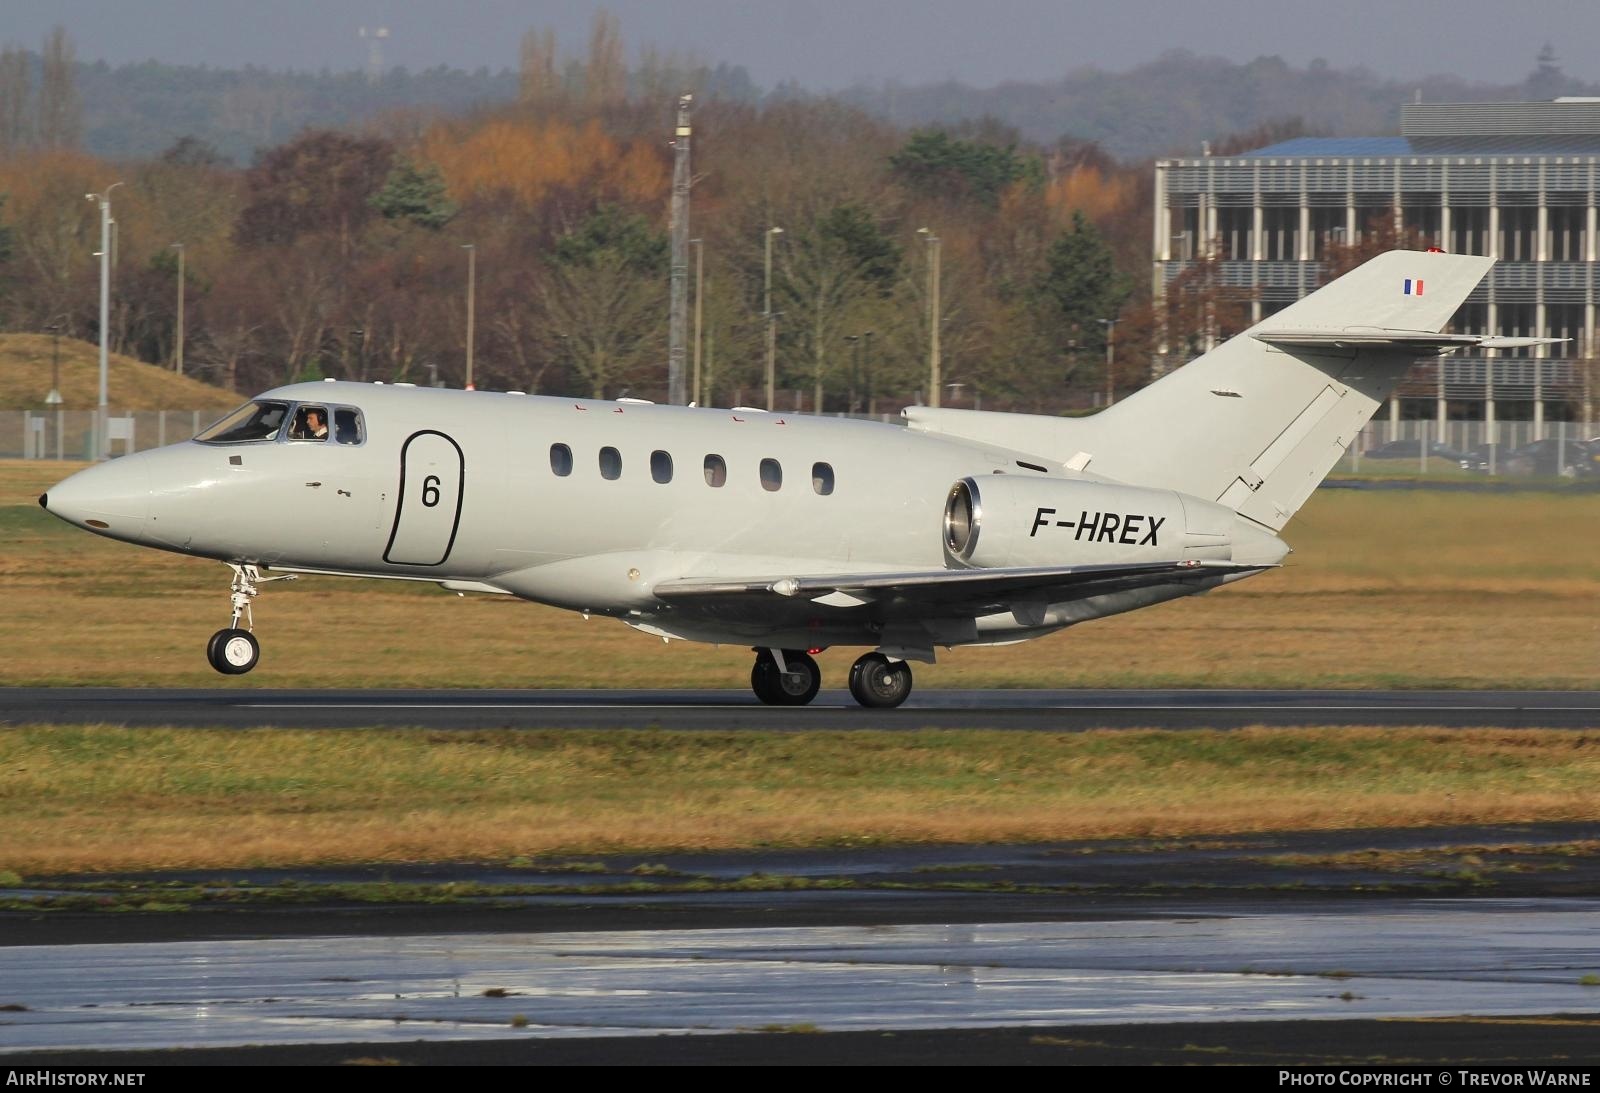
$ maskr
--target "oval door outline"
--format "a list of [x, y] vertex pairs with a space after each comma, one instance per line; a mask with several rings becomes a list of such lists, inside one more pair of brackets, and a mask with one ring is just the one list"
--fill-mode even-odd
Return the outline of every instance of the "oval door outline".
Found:
[[[444, 564], [451, 552], [458, 532], [464, 498], [465, 478], [465, 459], [461, 448], [453, 438], [442, 432], [430, 429], [417, 431], [407, 438], [402, 446], [400, 456], [400, 482], [395, 519], [389, 540], [382, 559], [390, 564], [405, 565], [435, 566]], [[444, 439], [454, 450], [458, 469], [455, 510], [452, 519], [449, 537], [438, 560], [430, 562], [404, 561], [392, 561], [390, 555], [400, 534], [402, 521], [405, 517], [407, 498], [407, 457], [412, 443], [425, 436], [434, 436]], [[428, 479], [435, 477], [430, 475], [424, 479], [426, 489]]]

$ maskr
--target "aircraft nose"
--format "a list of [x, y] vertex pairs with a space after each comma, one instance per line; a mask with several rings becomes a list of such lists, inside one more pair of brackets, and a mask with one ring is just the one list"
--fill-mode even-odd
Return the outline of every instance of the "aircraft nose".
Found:
[[40, 499], [41, 506], [63, 520], [114, 538], [138, 542], [145, 535], [150, 514], [151, 490], [147, 461], [136, 454], [92, 467], [73, 475], [52, 487]]

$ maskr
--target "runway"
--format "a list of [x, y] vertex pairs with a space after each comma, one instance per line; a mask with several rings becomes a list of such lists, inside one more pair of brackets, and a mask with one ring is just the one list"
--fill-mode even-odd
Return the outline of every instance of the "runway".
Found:
[[1583, 1062], [1599, 1056], [1600, 829], [1583, 823], [1267, 834], [1208, 839], [1126, 839], [986, 846], [866, 847], [610, 856], [513, 864], [447, 863], [29, 878], [11, 899], [42, 901], [76, 883], [76, 907], [0, 912], [0, 1068], [61, 1063], [329, 1063], [375, 1058], [414, 1062], [999, 1062], [1348, 1063], [1408, 1060]]
[[[1600, 903], [1592, 900], [1396, 900], [1359, 910], [1228, 914], [1175, 908], [1127, 919], [1083, 922], [307, 938], [0, 948], [0, 975], [9, 1005], [0, 1061], [10, 1053], [359, 1042], [372, 1051], [418, 1041], [709, 1036], [766, 1030], [820, 1033], [1257, 1021], [1578, 1015], [1600, 1011], [1600, 993], [1581, 982], [1593, 964]], [[1291, 1052], [1296, 1030], [1286, 1028], [1279, 1046]]]
[[857, 706], [845, 691], [824, 691], [809, 707], [766, 708], [745, 690], [257, 690], [248, 689], [0, 688], [0, 724], [110, 723], [132, 726], [173, 726], [341, 728], [418, 726], [434, 729], [639, 728], [803, 731], [807, 730], [973, 728], [1053, 732], [1138, 727], [1230, 729], [1253, 725], [1285, 728], [1333, 724], [1580, 729], [1600, 728], [1600, 696], [1588, 691], [1133, 690], [929, 690], [917, 692], [900, 710], [868, 710]]

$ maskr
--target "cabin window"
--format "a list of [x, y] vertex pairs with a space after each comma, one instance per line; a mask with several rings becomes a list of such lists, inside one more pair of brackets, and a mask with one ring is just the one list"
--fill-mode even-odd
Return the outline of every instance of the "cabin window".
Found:
[[310, 441], [323, 442], [329, 438], [328, 413], [325, 407], [317, 405], [300, 405], [295, 411], [289, 434], [290, 441]]
[[288, 413], [288, 403], [275, 401], [252, 401], [239, 408], [198, 434], [195, 439], [203, 443], [224, 444], [269, 441], [277, 439]]
[[622, 472], [622, 461], [620, 453], [616, 448], [607, 446], [600, 449], [599, 458], [599, 466], [602, 477], [607, 480], [615, 480], [619, 478]]
[[657, 450], [652, 452], [650, 460], [652, 479], [659, 484], [666, 484], [671, 481], [673, 474], [673, 463], [670, 454], [662, 450]]
[[770, 492], [777, 492], [782, 486], [782, 470], [778, 460], [767, 458], [760, 461], [760, 479], [763, 489]]
[[812, 483], [814, 491], [819, 495], [826, 496], [832, 494], [834, 487], [834, 473], [830, 464], [823, 462], [818, 462], [813, 464], [812, 473]]
[[721, 487], [725, 485], [727, 477], [727, 469], [725, 460], [720, 455], [708, 454], [704, 460], [704, 475], [706, 483], [713, 487]]
[[569, 446], [561, 443], [551, 445], [549, 456], [551, 469], [556, 476], [564, 477], [569, 476], [572, 472], [574, 464], [573, 454]]
[[336, 443], [348, 445], [358, 445], [364, 442], [364, 433], [360, 411], [349, 407], [339, 407], [334, 409], [334, 430]]

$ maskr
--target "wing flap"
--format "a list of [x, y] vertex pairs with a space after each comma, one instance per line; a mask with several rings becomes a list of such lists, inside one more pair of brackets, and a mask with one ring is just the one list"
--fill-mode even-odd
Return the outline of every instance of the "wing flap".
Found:
[[926, 609], [930, 613], [946, 613], [954, 609], [981, 611], [1006, 609], [1012, 599], [1058, 603], [1135, 588], [1217, 578], [1265, 570], [1276, 566], [1204, 560], [1157, 563], [912, 571], [732, 579], [683, 578], [657, 584], [653, 593], [665, 602], [686, 604], [713, 600], [753, 602], [770, 596], [775, 607], [784, 600], [798, 600], [843, 610], [861, 607]]

